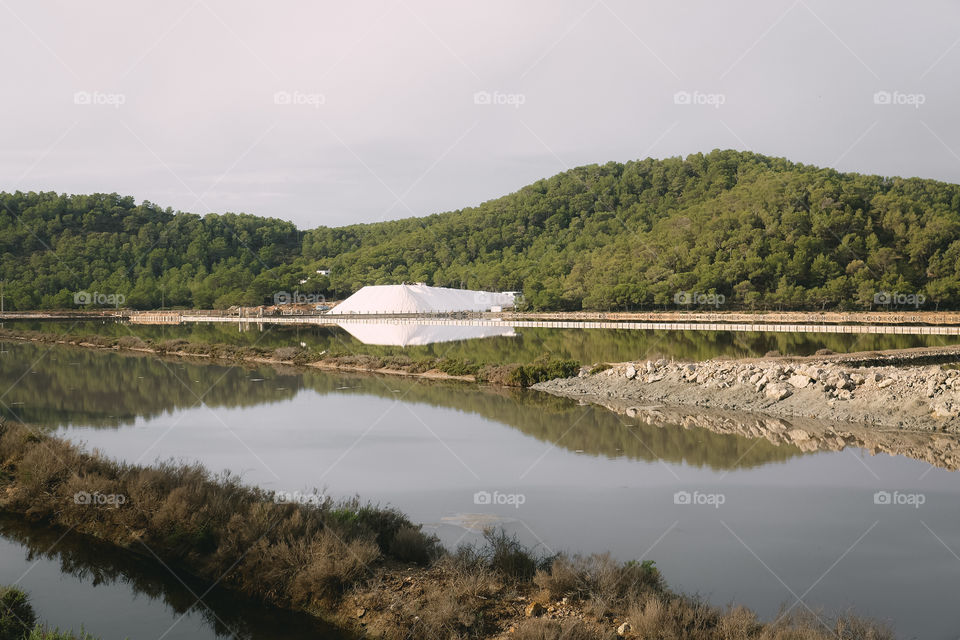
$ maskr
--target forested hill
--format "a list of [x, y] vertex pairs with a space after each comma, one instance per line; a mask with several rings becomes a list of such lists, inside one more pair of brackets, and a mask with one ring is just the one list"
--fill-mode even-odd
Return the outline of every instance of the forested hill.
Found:
[[[537, 309], [632, 309], [677, 306], [678, 294], [721, 294], [728, 308], [867, 308], [888, 294], [899, 294], [901, 303], [924, 308], [960, 308], [960, 186], [935, 181], [846, 174], [751, 153], [717, 151], [680, 158], [593, 165], [570, 170], [474, 208], [389, 222], [299, 231], [289, 222], [246, 215], [192, 215], [114, 195], [65, 196], [52, 193], [0, 194], [0, 267], [5, 284], [7, 308], [72, 307], [76, 290], [125, 294], [127, 306], [144, 308], [165, 305], [205, 307], [268, 303], [279, 290], [342, 296], [366, 284], [418, 281], [447, 286], [524, 291], [527, 303]], [[329, 278], [315, 274], [318, 267], [333, 270]]]

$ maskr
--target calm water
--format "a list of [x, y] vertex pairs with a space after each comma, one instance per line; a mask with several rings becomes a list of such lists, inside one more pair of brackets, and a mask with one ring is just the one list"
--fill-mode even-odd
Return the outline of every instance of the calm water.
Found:
[[839, 353], [852, 351], [946, 345], [960, 342], [960, 336], [932, 336], [808, 333], [801, 334], [698, 331], [586, 330], [579, 329], [504, 328], [509, 335], [497, 335], [488, 328], [489, 338], [449, 342], [447, 333], [456, 327], [440, 327], [437, 331], [444, 341], [433, 344], [402, 347], [363, 343], [382, 339], [382, 332], [371, 331], [372, 327], [359, 327], [356, 336], [341, 328], [305, 325], [301, 326], [253, 325], [240, 330], [237, 326], [214, 324], [159, 326], [96, 322], [18, 322], [4, 322], [7, 327], [60, 333], [93, 334], [116, 337], [133, 336], [156, 340], [183, 339], [196, 342], [221, 343], [275, 348], [300, 344], [319, 352], [388, 355], [403, 353], [415, 357], [454, 357], [487, 363], [528, 362], [546, 354], [575, 359], [583, 363], [662, 357], [699, 360], [722, 356], [760, 356], [774, 350], [786, 355], [810, 355], [823, 347]]
[[[335, 497], [355, 495], [396, 506], [453, 545], [476, 540], [483, 524], [496, 523], [547, 552], [610, 551], [622, 559], [654, 559], [674, 588], [700, 594], [715, 604], [741, 603], [773, 618], [781, 605], [855, 611], [891, 622], [903, 638], [956, 638], [960, 615], [954, 603], [960, 583], [960, 489], [956, 474], [919, 461], [852, 450], [816, 453], [700, 430], [641, 425], [606, 411], [539, 394], [406, 379], [211, 365], [70, 348], [4, 343], [0, 380], [10, 412], [124, 460], [144, 463], [173, 458], [242, 473], [247, 482], [293, 493], [319, 487]], [[116, 580], [109, 585], [118, 601], [131, 600], [165, 621], [178, 615], [166, 595], [144, 597], [128, 581]], [[54, 557], [28, 587], [39, 594], [63, 588], [88, 589], [92, 581], [59, 571]], [[3, 529], [2, 583], [16, 579], [28, 553], [18, 535]], [[102, 634], [100, 610], [83, 611], [90, 601], [81, 599], [62, 624], [85, 622], [90, 630]], [[876, 491], [922, 494], [922, 506], [875, 504]], [[140, 626], [136, 614], [119, 612], [104, 636]], [[184, 619], [208, 635], [214, 633], [207, 619], [198, 614]], [[688, 493], [695, 504], [676, 504]], [[40, 606], [41, 615], [59, 608]]]
[[207, 593], [208, 586], [184, 576], [177, 576], [143, 559], [87, 539], [25, 523], [22, 519], [0, 515], [0, 579], [5, 585], [15, 582], [29, 593], [37, 614], [46, 624], [64, 629], [85, 630], [102, 639], [155, 638], [182, 640], [237, 638], [248, 640], [287, 638], [295, 640], [340, 639], [340, 635], [312, 618], [242, 600], [235, 595], [216, 588]]

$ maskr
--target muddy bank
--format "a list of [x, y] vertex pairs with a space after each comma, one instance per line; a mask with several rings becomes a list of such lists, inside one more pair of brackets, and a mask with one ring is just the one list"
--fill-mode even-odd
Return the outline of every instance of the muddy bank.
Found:
[[[624, 411], [631, 405], [659, 405], [704, 408], [756, 413], [781, 418], [800, 418], [885, 429], [960, 433], [960, 371], [934, 366], [899, 368], [891, 366], [857, 367], [823, 359], [761, 359], [745, 361], [714, 360], [697, 363], [669, 362], [665, 360], [618, 364], [601, 371], [582, 369], [577, 377], [553, 380], [535, 384], [533, 388], [558, 395], [622, 407]], [[883, 358], [882, 354], [872, 354], [871, 359]]]

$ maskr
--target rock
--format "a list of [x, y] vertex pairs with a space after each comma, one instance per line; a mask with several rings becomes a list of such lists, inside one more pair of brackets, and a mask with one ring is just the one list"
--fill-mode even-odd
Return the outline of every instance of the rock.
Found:
[[622, 637], [624, 637], [632, 630], [632, 626], [629, 623], [625, 622], [617, 628], [617, 634]]
[[628, 379], [634, 379], [637, 372], [635, 367], [630, 363], [626, 368], [625, 373], [625, 377]]
[[765, 393], [766, 397], [775, 401], [780, 401], [790, 396], [791, 392], [785, 385], [779, 384], [771, 384], [766, 386]]
[[660, 381], [664, 379], [664, 376], [661, 374], [652, 374], [647, 376], [646, 381], [647, 383], [651, 383]]
[[842, 389], [837, 392], [837, 398], [841, 400], [848, 400], [852, 399], [852, 392], [847, 389]]
[[796, 373], [788, 379], [789, 384], [790, 384], [796, 388], [801, 389], [807, 387], [811, 381], [811, 377], [804, 373]]
[[361, 608], [356, 609], [355, 615], [358, 619], [364, 617], [366, 613], [366, 609], [361, 607]]
[[877, 388], [882, 389], [886, 388], [894, 384], [894, 378], [884, 378], [877, 383]]
[[960, 415], [960, 407], [952, 402], [939, 402], [934, 405], [933, 410], [934, 416], [940, 418], [953, 418]]
[[531, 602], [525, 609], [525, 616], [528, 618], [535, 617], [539, 617], [543, 615], [546, 611], [545, 607], [541, 604], [537, 602]]

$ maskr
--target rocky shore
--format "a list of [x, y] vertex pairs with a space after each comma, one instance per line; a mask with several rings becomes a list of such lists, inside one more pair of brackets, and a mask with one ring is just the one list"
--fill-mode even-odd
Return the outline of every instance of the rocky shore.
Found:
[[907, 367], [881, 366], [855, 366], [826, 359], [805, 359], [713, 360], [691, 363], [662, 360], [631, 362], [582, 369], [577, 377], [541, 382], [532, 388], [554, 394], [609, 405], [624, 412], [657, 409], [657, 405], [702, 408], [757, 413], [784, 418], [804, 418], [833, 423], [848, 423], [877, 428], [960, 433], [960, 370], [946, 369], [938, 365]]

